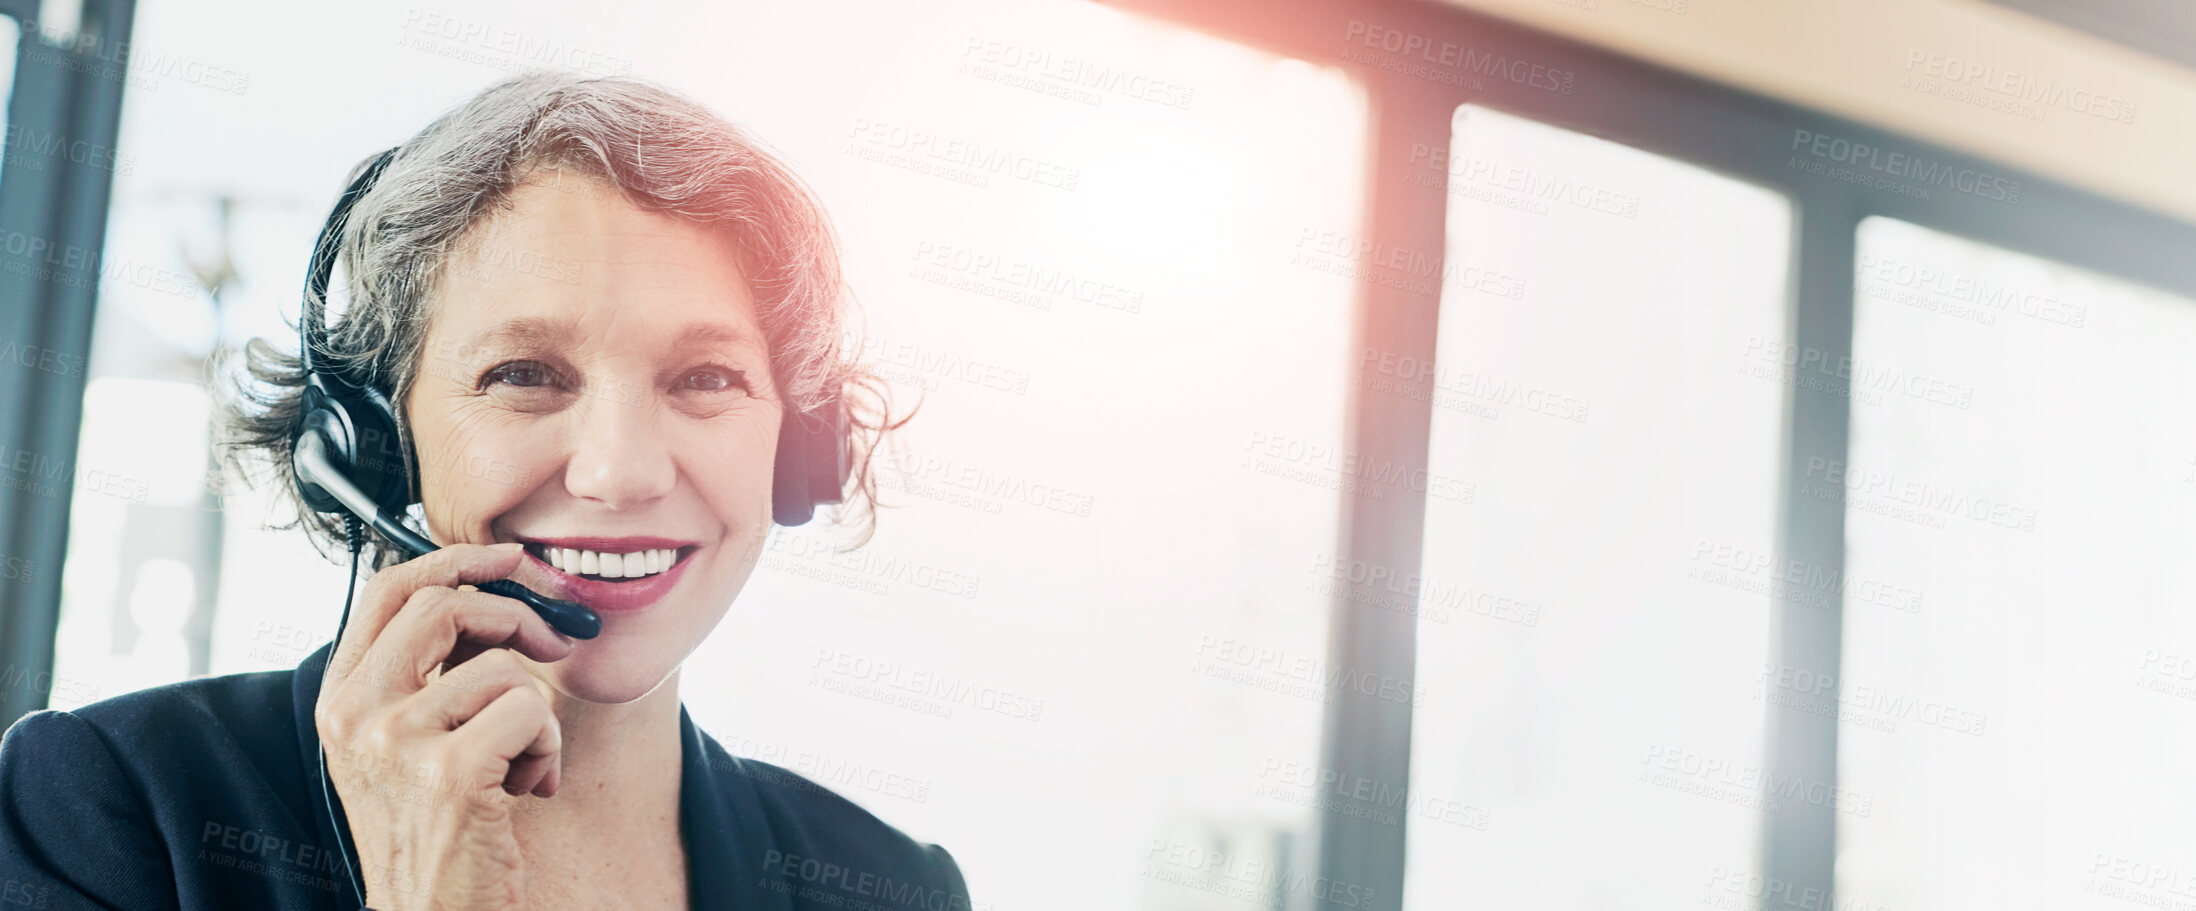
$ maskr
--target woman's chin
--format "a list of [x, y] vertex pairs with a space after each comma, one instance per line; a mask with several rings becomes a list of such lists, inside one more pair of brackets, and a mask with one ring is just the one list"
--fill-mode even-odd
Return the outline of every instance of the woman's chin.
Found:
[[590, 703], [612, 705], [631, 703], [651, 694], [667, 680], [675, 666], [640, 656], [630, 656], [607, 651], [591, 652], [584, 646], [565, 660], [535, 667], [536, 674], [565, 696]]

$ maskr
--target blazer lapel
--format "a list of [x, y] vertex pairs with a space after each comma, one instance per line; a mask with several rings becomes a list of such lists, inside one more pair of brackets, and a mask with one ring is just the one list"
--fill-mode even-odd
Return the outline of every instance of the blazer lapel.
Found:
[[691, 907], [697, 911], [727, 911], [751, 909], [762, 911], [791, 911], [793, 897], [769, 887], [780, 880], [764, 874], [765, 853], [775, 849], [777, 844], [751, 782], [741, 773], [737, 761], [696, 727], [682, 703], [680, 713], [683, 761], [681, 791], [681, 823], [687, 855]]

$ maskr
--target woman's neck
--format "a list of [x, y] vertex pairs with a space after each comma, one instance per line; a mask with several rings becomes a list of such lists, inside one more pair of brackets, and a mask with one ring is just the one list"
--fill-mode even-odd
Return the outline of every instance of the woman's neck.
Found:
[[542, 686], [560, 725], [562, 748], [559, 789], [553, 798], [525, 797], [523, 811], [513, 816], [520, 829], [553, 838], [553, 833], [590, 833], [594, 839], [627, 826], [654, 827], [664, 818], [677, 827], [683, 759], [677, 672], [651, 693], [634, 702], [616, 705], [585, 702]]

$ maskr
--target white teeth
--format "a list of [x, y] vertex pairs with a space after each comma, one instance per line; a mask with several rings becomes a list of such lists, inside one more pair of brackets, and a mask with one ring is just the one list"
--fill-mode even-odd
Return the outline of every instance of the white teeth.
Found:
[[580, 575], [593, 575], [608, 579], [636, 578], [666, 571], [676, 563], [678, 551], [674, 548], [651, 549], [626, 553], [608, 553], [556, 547], [543, 547], [545, 561], [560, 571]]

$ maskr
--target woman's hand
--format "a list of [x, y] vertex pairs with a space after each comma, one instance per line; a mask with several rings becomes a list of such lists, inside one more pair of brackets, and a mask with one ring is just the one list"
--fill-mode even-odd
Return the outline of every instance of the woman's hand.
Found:
[[518, 908], [523, 895], [523, 863], [511, 820], [515, 795], [553, 796], [559, 783], [561, 733], [547, 700], [514, 652], [545, 663], [566, 657], [575, 645], [517, 601], [458, 586], [506, 578], [522, 560], [521, 546], [457, 544], [378, 572], [368, 583], [330, 662], [314, 715], [368, 885], [367, 904], [381, 911]]

